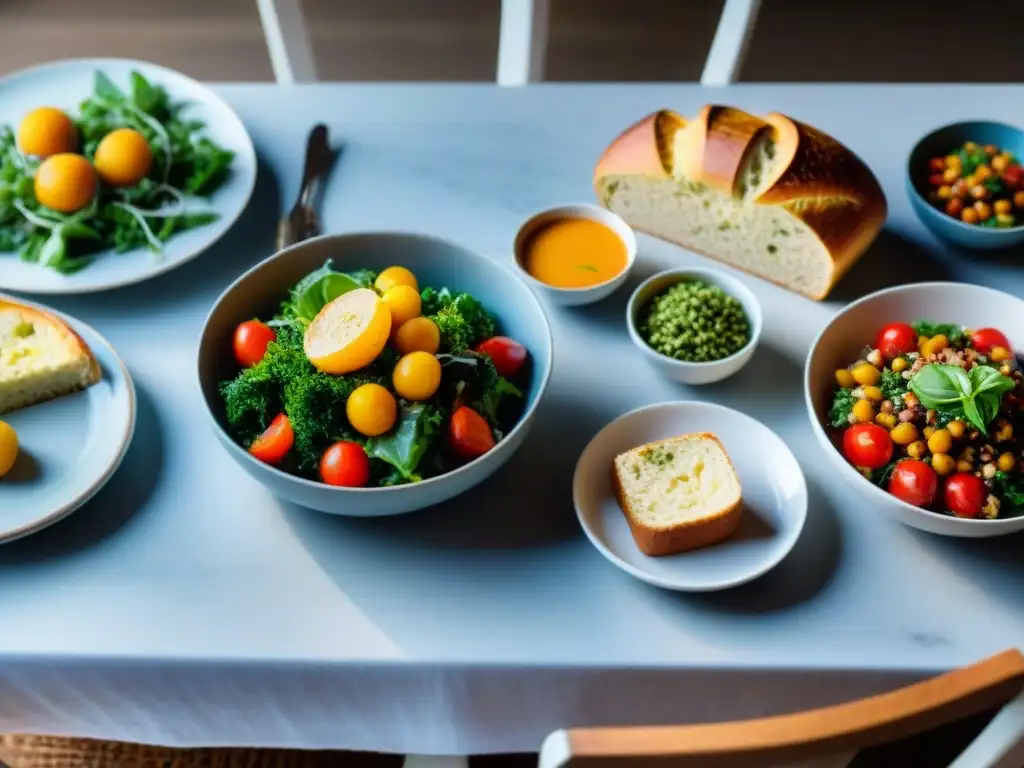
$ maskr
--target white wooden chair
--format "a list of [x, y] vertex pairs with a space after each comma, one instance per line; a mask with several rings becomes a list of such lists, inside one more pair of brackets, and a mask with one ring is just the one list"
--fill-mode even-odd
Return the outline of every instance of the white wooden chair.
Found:
[[[547, 44], [550, 8], [553, 0], [502, 0], [496, 79], [498, 85], [514, 87], [542, 81]], [[318, 79], [309, 35], [300, 0], [257, 0], [270, 58], [276, 81], [285, 85], [314, 82]], [[701, 84], [711, 86], [727, 85], [736, 79], [755, 23], [761, 0], [725, 0], [717, 30], [702, 73]]]
[[[645, 768], [656, 765], [670, 765], [680, 768], [756, 768], [760, 767], [841, 768], [855, 759], [858, 752], [931, 732], [955, 722], [998, 709], [998, 713], [948, 768], [1021, 768], [1024, 764], [1024, 655], [1012, 649], [981, 662], [896, 691], [841, 705], [774, 717], [726, 723], [657, 727], [585, 728], [554, 732], [543, 744], [539, 768]], [[919, 760], [900, 757], [902, 766], [921, 766]], [[862, 764], [876, 765], [877, 757], [865, 755]]]

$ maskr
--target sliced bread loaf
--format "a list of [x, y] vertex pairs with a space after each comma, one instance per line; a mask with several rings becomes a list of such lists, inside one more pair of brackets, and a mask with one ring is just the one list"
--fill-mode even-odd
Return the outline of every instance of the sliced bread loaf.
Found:
[[54, 315], [11, 301], [0, 299], [0, 414], [59, 397], [86, 388], [99, 381], [101, 374], [99, 366], [87, 344], [64, 322]]
[[666, 109], [652, 114], [627, 129], [606, 151], [595, 169], [594, 186], [601, 202], [636, 228], [727, 263], [817, 299], [824, 298], [880, 231], [887, 214], [886, 196], [869, 168], [852, 152], [829, 135], [778, 113], [758, 117], [728, 106], [708, 105], [691, 121]]
[[618, 499], [635, 541], [641, 551], [652, 556], [667, 555], [716, 543], [731, 535], [739, 524], [742, 512], [740, 481], [726, 452], [718, 438], [709, 433], [693, 433], [647, 444], [618, 455], [613, 461], [613, 482]]

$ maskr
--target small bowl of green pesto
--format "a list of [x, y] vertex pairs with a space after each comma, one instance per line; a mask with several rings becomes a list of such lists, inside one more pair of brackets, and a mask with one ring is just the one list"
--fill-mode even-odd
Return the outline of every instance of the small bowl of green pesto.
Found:
[[749, 361], [760, 338], [762, 327], [762, 314], [759, 302], [751, 290], [738, 280], [718, 270], [693, 268], [668, 270], [650, 277], [635, 290], [627, 304], [627, 327], [632, 340], [654, 367], [670, 379], [692, 385], [707, 384], [722, 380], [735, 373]]

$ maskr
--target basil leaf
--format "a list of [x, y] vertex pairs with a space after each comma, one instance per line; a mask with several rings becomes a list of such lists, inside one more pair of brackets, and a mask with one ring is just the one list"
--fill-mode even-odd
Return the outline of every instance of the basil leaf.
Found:
[[987, 425], [991, 423], [997, 417], [1001, 401], [1000, 397], [989, 392], [986, 392], [976, 396], [975, 401], [983, 421]]
[[[932, 364], [922, 368], [911, 378], [909, 386], [924, 406], [930, 409], [937, 409], [943, 406], [961, 401], [965, 396], [969, 396], [971, 389], [969, 380], [964, 372], [956, 367], [943, 364]], [[966, 388], [961, 388], [963, 381], [951, 373], [949, 369], [959, 371], [967, 382]]]
[[967, 418], [982, 434], [987, 436], [986, 422], [983, 416], [980, 412], [976, 401], [972, 399], [964, 400], [963, 406], [965, 414]]
[[1014, 383], [1011, 378], [1002, 374], [995, 368], [985, 365], [979, 365], [972, 368], [969, 376], [975, 396], [982, 392], [992, 392], [999, 395], [1014, 388]]

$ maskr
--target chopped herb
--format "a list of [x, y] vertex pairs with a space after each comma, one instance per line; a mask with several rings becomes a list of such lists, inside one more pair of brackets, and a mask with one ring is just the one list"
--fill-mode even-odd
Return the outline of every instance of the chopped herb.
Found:
[[14, 327], [13, 334], [16, 338], [26, 338], [34, 335], [35, 331], [34, 326], [25, 320]]
[[1010, 473], [998, 471], [994, 478], [994, 485], [996, 490], [1004, 503], [1016, 509], [1024, 508], [1024, 477], [1019, 473]]
[[726, 231], [732, 229], [732, 224], [728, 221], [724, 221], [718, 224], [717, 230], [722, 231]]
[[576, 269], [583, 271], [587, 271], [597, 273], [598, 269], [594, 266], [585, 264], [576, 265]]
[[674, 454], [666, 449], [659, 447], [655, 447], [643, 454], [643, 460], [647, 463], [659, 467], [664, 467], [669, 465], [674, 459]]
[[769, 254], [773, 254], [777, 253], [778, 249], [774, 244], [770, 244], [767, 246], [767, 250]]
[[897, 462], [893, 461], [883, 467], [872, 471], [871, 481], [880, 486], [883, 487], [887, 484], [896, 466]]
[[949, 340], [950, 344], [956, 345], [964, 342], [966, 338], [963, 327], [958, 325], [946, 323], [936, 323], [929, 321], [919, 321], [911, 324], [915, 331], [919, 336], [925, 336], [930, 338], [940, 334], [945, 335]]
[[884, 397], [889, 400], [902, 400], [902, 396], [908, 391], [908, 381], [903, 378], [901, 374], [887, 368], [882, 371], [880, 383], [879, 385]]
[[833, 403], [830, 409], [828, 417], [831, 425], [836, 428], [850, 426], [849, 417], [856, 399], [853, 395], [852, 389], [844, 388], [838, 388], [834, 395]]

